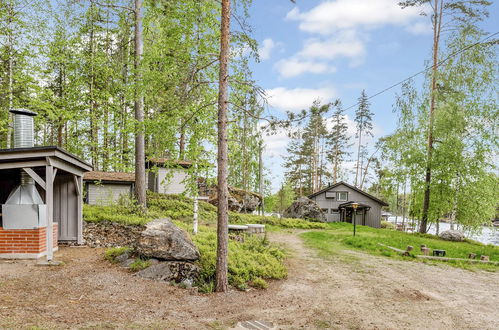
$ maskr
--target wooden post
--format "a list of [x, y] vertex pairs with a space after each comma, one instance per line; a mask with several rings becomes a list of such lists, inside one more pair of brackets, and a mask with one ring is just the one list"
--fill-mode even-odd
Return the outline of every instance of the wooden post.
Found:
[[46, 251], [46, 258], [48, 262], [52, 261], [53, 257], [53, 196], [53, 187], [54, 175], [53, 166], [49, 165], [46, 165], [46, 199], [45, 197], [47, 222], [46, 233], [47, 242]]
[[77, 241], [78, 245], [83, 244], [83, 225], [82, 214], [83, 192], [83, 177], [81, 176], [77, 176], [75, 175], [74, 177], [76, 193], [77, 195]]
[[197, 234], [198, 232], [198, 198], [196, 195], [194, 198], [193, 215], [193, 234]]

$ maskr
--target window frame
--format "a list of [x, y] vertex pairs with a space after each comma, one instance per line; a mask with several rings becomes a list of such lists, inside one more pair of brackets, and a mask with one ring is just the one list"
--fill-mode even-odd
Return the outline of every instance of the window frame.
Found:
[[[336, 200], [339, 202], [347, 202], [348, 200], [348, 191], [337, 191], [336, 194]], [[346, 194], [346, 195], [345, 199], [341, 199], [340, 197], [342, 193]]]

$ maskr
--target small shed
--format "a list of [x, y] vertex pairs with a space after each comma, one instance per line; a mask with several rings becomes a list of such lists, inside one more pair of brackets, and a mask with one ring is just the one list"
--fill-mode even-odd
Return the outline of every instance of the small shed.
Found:
[[148, 169], [147, 178], [147, 186], [149, 190], [164, 194], [182, 194], [186, 192], [188, 183], [189, 175], [188, 169], [192, 166], [192, 162], [181, 160], [173, 160], [165, 158], [151, 158], [146, 163], [146, 168]]
[[37, 258], [46, 255], [48, 260], [52, 260], [53, 252], [57, 247], [58, 241], [72, 241], [83, 244], [82, 229], [82, 179], [85, 172], [92, 170], [91, 165], [62, 149], [54, 146], [34, 147], [34, 140], [33, 117], [37, 114], [28, 110], [19, 109], [10, 111], [14, 114], [14, 149], [0, 149], [0, 258]]
[[380, 228], [381, 224], [381, 210], [383, 206], [388, 206], [388, 204], [364, 191], [344, 182], [339, 182], [322, 189], [308, 197], [316, 202], [326, 215], [327, 222], [353, 222], [354, 209], [351, 205], [355, 202], [358, 206], [355, 219], [357, 224], [370, 226], [376, 228]]
[[87, 173], [83, 176], [85, 196], [85, 203], [92, 205], [109, 205], [117, 202], [121, 196], [133, 196], [135, 181], [135, 177], [134, 173], [92, 171]]

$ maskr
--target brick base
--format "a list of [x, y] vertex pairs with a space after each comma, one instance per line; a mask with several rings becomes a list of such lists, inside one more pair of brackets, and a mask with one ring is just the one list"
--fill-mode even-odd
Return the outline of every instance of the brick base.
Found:
[[[0, 227], [0, 258], [11, 258], [34, 259], [38, 258], [46, 254], [46, 234], [47, 228], [45, 227], [34, 229], [21, 229], [17, 230], [11, 229], [8, 230]], [[53, 246], [55, 250], [58, 245], [58, 223], [53, 223]]]

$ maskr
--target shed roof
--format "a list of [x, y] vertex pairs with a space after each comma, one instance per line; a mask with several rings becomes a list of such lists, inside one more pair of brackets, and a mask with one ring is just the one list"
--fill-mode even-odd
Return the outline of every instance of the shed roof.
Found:
[[175, 160], [168, 158], [149, 158], [146, 163], [157, 165], [179, 166], [186, 168], [188, 168], [192, 166], [194, 164], [190, 161], [182, 160]]
[[115, 172], [92, 171], [84, 174], [83, 181], [99, 181], [120, 182], [135, 182], [135, 173]]
[[308, 196], [310, 198], [312, 198], [338, 186], [343, 185], [375, 201], [379, 203], [384, 206], [388, 206], [388, 204], [380, 199], [371, 195], [364, 191], [358, 188], [357, 188], [342, 181], [335, 184], [329, 186], [323, 189]]
[[46, 161], [47, 157], [50, 157], [61, 160], [74, 166], [83, 172], [92, 171], [92, 166], [82, 159], [57, 146], [39, 146], [37, 147], [4, 149], [0, 149], [0, 164], [13, 163], [38, 160], [36, 161]]

